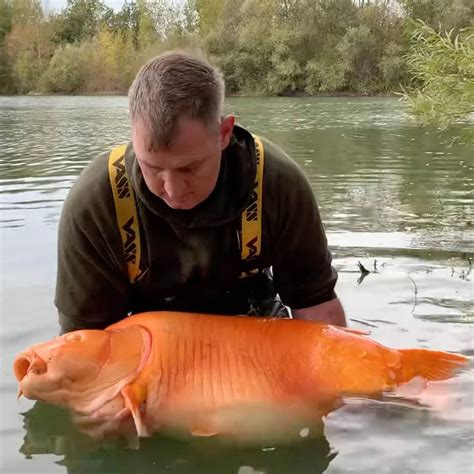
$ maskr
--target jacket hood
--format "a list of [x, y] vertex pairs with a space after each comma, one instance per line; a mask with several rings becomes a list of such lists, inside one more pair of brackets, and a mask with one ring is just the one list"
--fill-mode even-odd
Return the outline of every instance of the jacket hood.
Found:
[[178, 210], [170, 208], [164, 201], [150, 191], [147, 187], [133, 150], [133, 144], [130, 144], [127, 150], [127, 165], [131, 178], [131, 182], [138, 200], [152, 212], [165, 220], [174, 228], [186, 229], [219, 226], [239, 218], [249, 199], [256, 173], [255, 145], [252, 135], [242, 127], [235, 125], [229, 146], [222, 151], [220, 170], [216, 186], [206, 200], [190, 210]]

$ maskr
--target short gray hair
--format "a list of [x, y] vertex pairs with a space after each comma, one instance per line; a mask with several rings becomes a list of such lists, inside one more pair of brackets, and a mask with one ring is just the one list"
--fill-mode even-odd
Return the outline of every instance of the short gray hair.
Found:
[[223, 114], [225, 87], [222, 73], [203, 58], [180, 51], [171, 51], [158, 56], [147, 62], [139, 71], [129, 90], [129, 112], [132, 123], [139, 124], [144, 130], [147, 148], [151, 150], [169, 146], [172, 140], [177, 121], [181, 118], [200, 119], [205, 125], [216, 128]]

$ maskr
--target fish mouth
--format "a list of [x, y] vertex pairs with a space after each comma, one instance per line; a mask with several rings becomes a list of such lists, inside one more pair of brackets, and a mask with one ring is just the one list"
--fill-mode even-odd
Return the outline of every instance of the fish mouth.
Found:
[[15, 359], [13, 368], [15, 376], [18, 382], [21, 383], [26, 376], [31, 373], [38, 375], [46, 372], [47, 368], [46, 363], [36, 353], [33, 352], [29, 353], [22, 353]]

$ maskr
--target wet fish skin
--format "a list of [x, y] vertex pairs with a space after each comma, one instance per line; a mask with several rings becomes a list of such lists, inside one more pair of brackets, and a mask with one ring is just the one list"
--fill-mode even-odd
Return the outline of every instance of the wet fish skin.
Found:
[[168, 430], [198, 436], [224, 436], [235, 438], [269, 436], [277, 427], [283, 433], [294, 432], [306, 424], [315, 423], [337, 406], [342, 396], [370, 396], [398, 386], [416, 377], [432, 380], [446, 380], [467, 362], [467, 358], [456, 354], [422, 349], [395, 350], [382, 346], [359, 331], [316, 322], [255, 317], [238, 317], [169, 312], [151, 312], [131, 316], [101, 331], [93, 330], [76, 331], [30, 348], [15, 359], [14, 370], [20, 389], [27, 397], [65, 406], [84, 413], [87, 417], [110, 420], [132, 417], [138, 436], [148, 436], [157, 430]]

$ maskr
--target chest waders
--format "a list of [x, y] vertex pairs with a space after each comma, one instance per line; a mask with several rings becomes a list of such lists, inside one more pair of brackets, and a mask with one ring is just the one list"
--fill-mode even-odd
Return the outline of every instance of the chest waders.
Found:
[[[134, 193], [128, 175], [125, 164], [125, 157], [126, 145], [122, 145], [113, 149], [108, 158], [108, 165], [109, 177], [113, 195], [116, 213], [117, 223], [120, 233], [130, 283], [132, 284], [139, 280], [144, 270], [140, 268], [141, 258], [141, 243], [139, 225]], [[251, 268], [261, 252], [262, 232], [262, 204], [264, 160], [265, 160], [263, 143], [259, 137], [253, 135], [256, 149], [256, 175], [248, 205], [243, 211], [241, 217], [241, 227], [237, 232], [243, 266], [246, 270], [241, 273], [240, 279], [255, 278], [262, 273], [258, 268]], [[249, 314], [262, 314], [257, 301], [249, 301]], [[276, 301], [269, 313], [283, 315], [281, 311], [283, 306], [280, 301]], [[271, 278], [269, 270], [264, 270], [263, 278]]]

